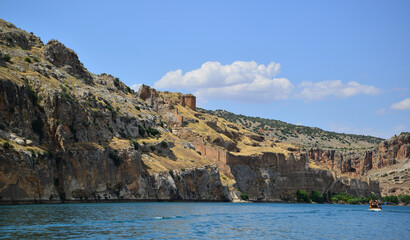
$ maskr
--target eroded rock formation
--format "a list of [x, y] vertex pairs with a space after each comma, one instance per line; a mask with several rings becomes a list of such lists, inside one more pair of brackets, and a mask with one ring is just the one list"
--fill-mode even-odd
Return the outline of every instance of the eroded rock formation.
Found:
[[[255, 201], [275, 201], [294, 197], [296, 190], [318, 190], [324, 193], [331, 191], [361, 195], [378, 194], [377, 183], [336, 176], [334, 171], [338, 169], [342, 172], [365, 172], [377, 166], [389, 163], [390, 156], [409, 156], [408, 147], [396, 149], [388, 144], [383, 147], [384, 154], [370, 154], [364, 157], [363, 164], [343, 156], [343, 160], [339, 160], [337, 153], [312, 150], [308, 155], [331, 166], [328, 170], [310, 168], [308, 157], [299, 153], [296, 146], [276, 142], [245, 130], [237, 125], [197, 111], [195, 96], [168, 92], [160, 92], [143, 84], [137, 94], [118, 79], [108, 74], [95, 75], [87, 71], [74, 51], [54, 39], [44, 45], [39, 38], [0, 20], [0, 53], [9, 55], [10, 59], [0, 62], [0, 202], [7, 202], [40, 200], [44, 201], [81, 200], [150, 200], [229, 201], [236, 197], [238, 188]], [[399, 140], [408, 143], [408, 139]]]

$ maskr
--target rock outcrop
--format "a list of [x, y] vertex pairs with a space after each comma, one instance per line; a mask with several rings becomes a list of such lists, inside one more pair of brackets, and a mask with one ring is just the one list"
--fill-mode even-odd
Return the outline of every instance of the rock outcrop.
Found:
[[301, 155], [299, 159], [295, 158], [292, 153], [287, 159], [284, 154], [264, 153], [253, 157], [228, 155], [227, 163], [231, 167], [233, 175], [240, 190], [247, 194], [250, 200], [257, 201], [278, 201], [286, 199], [295, 199], [297, 190], [303, 190], [310, 192], [314, 190], [318, 190], [323, 194], [327, 194], [330, 192], [343, 192], [358, 196], [367, 196], [373, 193], [378, 193], [378, 182], [369, 180], [367, 181], [362, 181], [358, 179], [340, 178], [335, 174], [327, 170], [309, 168], [308, 159], [306, 155]]
[[45, 59], [57, 67], [61, 68], [68, 73], [73, 76], [80, 79], [84, 80], [88, 84], [92, 84], [92, 78], [90, 74], [79, 60], [77, 54], [72, 50], [64, 46], [65, 45], [54, 39], [48, 42], [44, 47], [43, 52]]
[[[407, 180], [407, 174], [410, 169], [407, 163], [410, 159], [410, 133], [404, 132], [397, 136], [395, 136], [388, 140], [384, 141], [372, 150], [363, 151], [357, 153], [341, 152], [334, 150], [325, 150], [318, 148], [313, 148], [308, 151], [308, 155], [310, 159], [314, 160], [316, 164], [324, 168], [340, 173], [358, 177], [362, 176], [371, 178], [380, 181], [381, 190], [384, 195], [389, 194], [410, 194], [410, 184]], [[395, 175], [389, 178], [388, 175]]]
[[[17, 28], [11, 24], [0, 20], [0, 53], [11, 58], [0, 62], [0, 202], [36, 201], [107, 200], [144, 200], [229, 201], [236, 197], [237, 188], [248, 195], [250, 200], [261, 201], [275, 201], [294, 197], [296, 190], [319, 190], [324, 193], [332, 191], [361, 195], [378, 194], [377, 183], [339, 177], [332, 171], [343, 166], [343, 173], [355, 168], [357, 172], [368, 171], [380, 162], [384, 164], [395, 149], [388, 144], [384, 147], [386, 154], [369, 154], [362, 168], [356, 167], [356, 159], [347, 162], [337, 160], [337, 154], [311, 151], [310, 155], [332, 164], [332, 169], [326, 170], [309, 168], [308, 156], [300, 153], [296, 146], [275, 141], [245, 130], [234, 123], [197, 111], [195, 96], [188, 94], [161, 92], [143, 84], [137, 94], [115, 77], [108, 74], [95, 75], [87, 71], [75, 52], [54, 39], [45, 45], [35, 36]], [[408, 156], [408, 148], [401, 148], [396, 156]], [[379, 160], [374, 160], [374, 156], [379, 156]]]

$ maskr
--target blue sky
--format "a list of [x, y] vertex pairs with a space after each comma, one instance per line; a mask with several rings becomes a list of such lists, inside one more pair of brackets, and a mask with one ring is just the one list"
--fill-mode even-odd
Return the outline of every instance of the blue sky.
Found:
[[240, 114], [276, 119], [292, 123], [318, 127], [332, 131], [371, 135], [387, 138], [402, 131], [410, 131], [410, 1], [203, 1], [6, 1], [0, 0], [0, 17], [29, 32], [33, 32], [45, 42], [54, 38], [76, 51], [86, 68], [94, 73], [108, 73], [118, 77], [128, 85], [145, 84], [165, 90], [197, 94], [199, 106], [208, 109], [223, 109]]

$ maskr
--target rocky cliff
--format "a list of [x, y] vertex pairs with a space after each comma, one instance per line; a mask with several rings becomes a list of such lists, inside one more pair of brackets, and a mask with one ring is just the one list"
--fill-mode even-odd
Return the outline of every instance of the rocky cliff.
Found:
[[308, 156], [318, 165], [325, 169], [328, 169], [338, 173], [358, 177], [362, 176], [380, 181], [381, 190], [383, 195], [398, 194], [410, 194], [410, 184], [409, 180], [410, 162], [410, 133], [404, 132], [397, 136], [395, 136], [388, 140], [382, 142], [372, 150], [362, 151], [354, 153], [350, 152], [344, 152], [333, 150], [325, 150], [318, 148], [313, 148], [308, 151]]
[[[359, 195], [379, 194], [377, 182], [341, 177], [332, 170], [312, 168], [306, 155], [300, 153], [297, 146], [253, 133], [223, 119], [197, 110], [195, 96], [168, 92], [161, 92], [144, 85], [136, 93], [115, 77], [105, 73], [98, 75], [89, 72], [81, 62], [75, 52], [56, 40], [51, 40], [45, 46], [39, 38], [16, 27], [0, 19], [0, 201], [8, 202], [40, 200], [45, 201], [93, 200], [97, 201], [125, 199], [132, 200], [179, 200], [202, 201], [229, 201], [237, 198], [242, 193], [246, 193], [252, 201], [276, 201], [282, 199], [294, 199], [296, 190], [318, 190], [322, 192], [343, 192]], [[402, 150], [399, 156], [408, 154], [408, 150]], [[380, 161], [387, 161], [382, 156]], [[385, 146], [386, 151], [392, 148]]]

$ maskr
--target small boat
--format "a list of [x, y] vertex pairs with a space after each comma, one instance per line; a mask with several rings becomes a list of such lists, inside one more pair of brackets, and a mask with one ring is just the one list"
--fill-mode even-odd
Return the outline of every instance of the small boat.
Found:
[[382, 209], [380, 202], [381, 201], [373, 200], [374, 199], [370, 200], [369, 205], [369, 210], [372, 211], [381, 211]]

